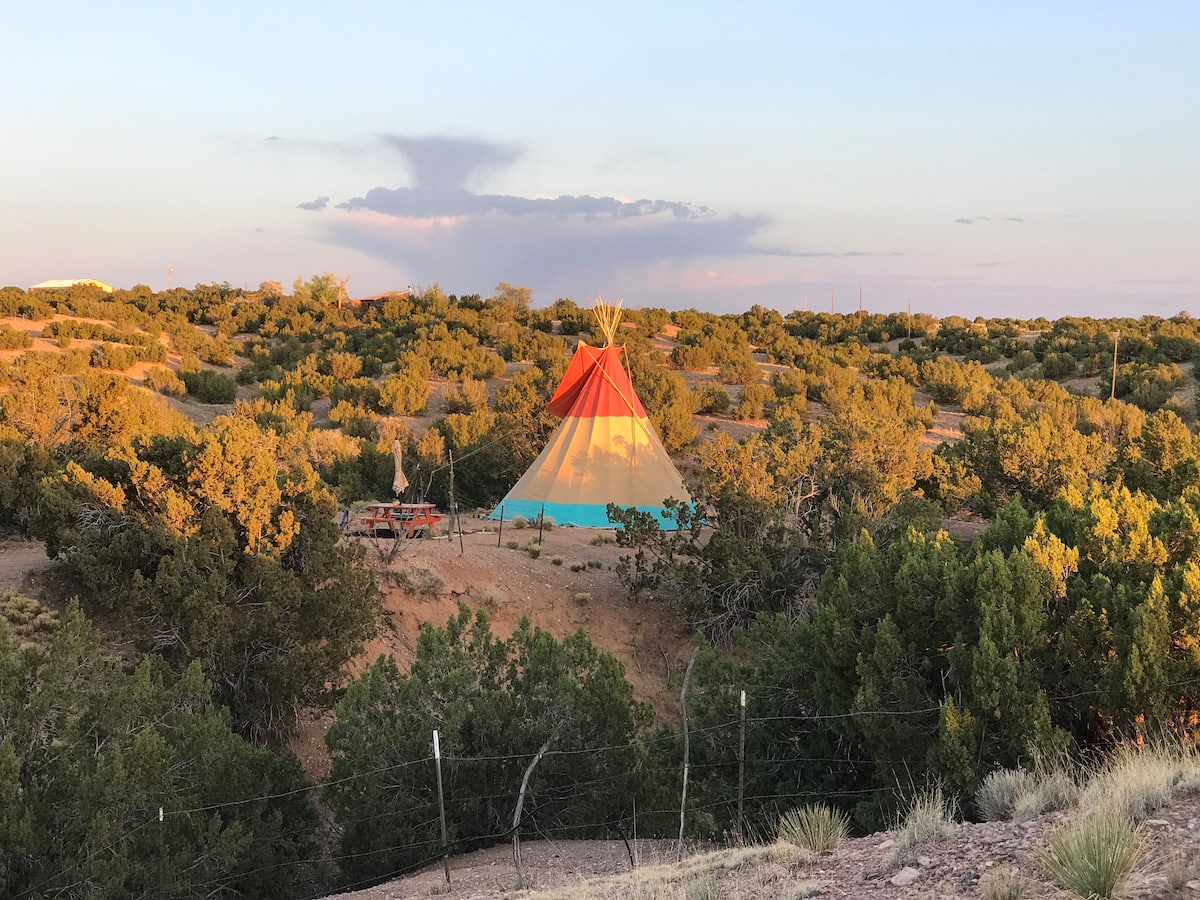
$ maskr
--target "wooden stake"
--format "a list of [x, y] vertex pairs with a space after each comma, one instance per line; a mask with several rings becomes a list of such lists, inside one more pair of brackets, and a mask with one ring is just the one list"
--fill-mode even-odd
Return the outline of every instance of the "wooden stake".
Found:
[[743, 845], [745, 841], [743, 811], [744, 789], [746, 700], [746, 693], [743, 688], [740, 694], [739, 733], [739, 748], [738, 755], [739, 767], [737, 805], [737, 824], [739, 840]]
[[538, 520], [539, 524], [539, 531], [538, 542], [539, 548], [542, 544], [544, 520], [545, 503], [542, 502]]
[[695, 647], [685, 672], [680, 696], [682, 716], [683, 752], [681, 802], [680, 813], [680, 823], [678, 845], [678, 858], [682, 858], [688, 780], [690, 757], [690, 749], [686, 700], [687, 690], [699, 647]]
[[436, 772], [443, 857], [446, 884], [450, 884], [450, 873], [448, 861], [448, 843], [443, 790], [439, 737], [438, 730], [433, 730], [433, 742]]
[[498, 549], [501, 545], [504, 520], [504, 505], [502, 504], [500, 508], [499, 524], [497, 545]]

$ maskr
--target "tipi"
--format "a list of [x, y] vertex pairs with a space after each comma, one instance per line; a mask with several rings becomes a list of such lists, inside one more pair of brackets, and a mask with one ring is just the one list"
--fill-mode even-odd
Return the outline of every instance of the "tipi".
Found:
[[664, 516], [664, 500], [690, 501], [690, 495], [634, 391], [632, 382], [621, 360], [622, 349], [613, 345], [620, 319], [620, 301], [610, 305], [598, 300], [594, 309], [605, 344], [602, 348], [580, 343], [547, 409], [563, 419], [540, 454], [491, 515], [492, 519], [522, 516], [533, 520], [542, 512], [561, 526], [608, 527], [607, 504], [612, 503], [656, 514], [662, 527], [672, 529], [675, 521]]

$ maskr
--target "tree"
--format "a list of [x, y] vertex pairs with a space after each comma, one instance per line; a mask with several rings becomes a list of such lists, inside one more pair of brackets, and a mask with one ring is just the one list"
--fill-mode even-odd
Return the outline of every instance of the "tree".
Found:
[[139, 646], [158, 651], [180, 672], [197, 659], [221, 702], [229, 706], [238, 729], [259, 739], [289, 731], [299, 706], [317, 703], [376, 626], [380, 598], [369, 571], [361, 563], [361, 547], [338, 545], [334, 501], [302, 454], [286, 453], [279, 437], [243, 417], [219, 418], [195, 440], [159, 438], [88, 468], [71, 463], [63, 475], [45, 486], [36, 530], [53, 556], [61, 550], [100, 604], [119, 613]]
[[220, 893], [279, 898], [296, 896], [315, 851], [316, 816], [298, 760], [248, 745], [231, 731], [228, 714], [215, 704], [196, 664], [175, 678], [157, 656], [146, 657], [132, 672], [104, 654], [77, 604], [71, 606], [48, 648], [16, 651], [0, 618], [0, 780], [0, 892], [5, 896], [125, 896], [190, 897]]
[[301, 303], [319, 306], [333, 306], [340, 310], [349, 299], [347, 288], [351, 276], [338, 276], [326, 271], [325, 273], [315, 274], [307, 281], [297, 277], [293, 285], [293, 294]]
[[[629, 813], [639, 789], [639, 753], [633, 741], [651, 717], [648, 708], [635, 702], [620, 662], [595, 648], [581, 630], [560, 641], [523, 621], [508, 640], [496, 640], [485, 614], [462, 607], [442, 628], [423, 626], [409, 675], [401, 675], [392, 657], [380, 657], [345, 693], [326, 739], [333, 759], [326, 795], [342, 828], [343, 871], [354, 880], [379, 876], [432, 855], [438, 844], [436, 796], [430, 770], [430, 739], [435, 727], [440, 733], [449, 835], [456, 848], [470, 849], [506, 839], [524, 769], [541, 746], [550, 747], [535, 771], [523, 814], [541, 830], [566, 829], [580, 835], [606, 832], [601, 823]], [[363, 771], [385, 771], [386, 778], [350, 778]]]

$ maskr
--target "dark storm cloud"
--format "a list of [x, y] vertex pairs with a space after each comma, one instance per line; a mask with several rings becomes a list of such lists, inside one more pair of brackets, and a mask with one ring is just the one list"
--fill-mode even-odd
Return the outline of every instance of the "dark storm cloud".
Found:
[[375, 187], [365, 195], [337, 204], [338, 208], [352, 211], [365, 210], [401, 217], [434, 217], [497, 213], [515, 216], [539, 214], [620, 218], [667, 213], [678, 218], [697, 218], [712, 215], [712, 211], [702, 207], [694, 208], [690, 204], [657, 200], [621, 201], [611, 197], [573, 196], [564, 195], [554, 198], [527, 198], [509, 195], [476, 194], [461, 188], [440, 189]]
[[494, 143], [478, 140], [436, 136], [413, 138], [384, 134], [381, 138], [385, 145], [397, 151], [407, 159], [413, 171], [413, 188], [420, 190], [447, 190], [465, 187], [471, 176], [483, 171], [507, 166], [516, 161], [525, 151], [519, 146]]
[[313, 200], [297, 204], [298, 209], [313, 211], [319, 211], [325, 209], [329, 202], [330, 197], [322, 195]]

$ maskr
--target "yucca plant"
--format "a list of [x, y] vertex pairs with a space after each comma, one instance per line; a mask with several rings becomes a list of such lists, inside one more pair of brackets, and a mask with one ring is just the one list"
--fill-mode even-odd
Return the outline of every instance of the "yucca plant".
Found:
[[845, 814], [822, 804], [810, 804], [784, 813], [779, 820], [777, 830], [778, 839], [794, 846], [813, 851], [835, 850], [848, 835], [848, 820]]
[[1046, 848], [1037, 855], [1041, 865], [1078, 897], [1108, 900], [1121, 896], [1129, 877], [1142, 851], [1144, 836], [1127, 817], [1108, 811], [1076, 819], [1053, 833]]

